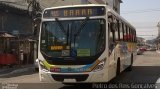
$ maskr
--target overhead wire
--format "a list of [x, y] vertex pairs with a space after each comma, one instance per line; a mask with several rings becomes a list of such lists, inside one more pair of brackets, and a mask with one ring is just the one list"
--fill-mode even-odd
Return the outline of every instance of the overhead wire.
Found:
[[156, 8], [154, 9], [148, 9], [140, 10], [128, 11], [122, 11], [121, 15], [122, 14], [132, 14], [141, 13], [154, 12], [159, 12], [160, 10], [160, 8]]

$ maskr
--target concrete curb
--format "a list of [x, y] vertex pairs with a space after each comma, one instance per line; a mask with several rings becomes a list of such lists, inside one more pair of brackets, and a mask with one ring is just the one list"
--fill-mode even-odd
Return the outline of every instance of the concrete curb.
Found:
[[7, 76], [15, 74], [21, 73], [29, 71], [33, 71], [34, 69], [34, 67], [29, 67], [25, 68], [22, 68], [14, 70], [11, 72], [5, 74], [1, 74], [0, 77]]

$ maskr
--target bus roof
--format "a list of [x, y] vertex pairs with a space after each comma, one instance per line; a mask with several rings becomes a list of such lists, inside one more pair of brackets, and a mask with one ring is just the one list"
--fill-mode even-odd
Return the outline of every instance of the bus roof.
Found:
[[55, 7], [45, 8], [44, 11], [50, 9], [54, 9], [63, 8], [74, 7], [78, 7], [91, 6], [104, 6], [105, 7], [107, 5], [99, 4], [83, 4], [79, 5], [72, 5], [60, 6]]
[[43, 14], [45, 10], [54, 9], [68, 8], [71, 7], [82, 7], [87, 6], [85, 7], [98, 6], [104, 6], [105, 7], [107, 12], [110, 12], [114, 15], [120, 20], [124, 22], [130, 26], [135, 29], [135, 27], [134, 27], [126, 20], [116, 12], [109, 6], [104, 4], [82, 4], [84, 5], [80, 4], [82, 5], [70, 5], [62, 6], [54, 7], [46, 8], [43, 10]]

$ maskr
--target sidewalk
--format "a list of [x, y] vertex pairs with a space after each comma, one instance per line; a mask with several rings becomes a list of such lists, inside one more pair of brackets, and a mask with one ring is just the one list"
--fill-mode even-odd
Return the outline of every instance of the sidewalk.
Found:
[[4, 76], [15, 74], [21, 73], [29, 71], [33, 71], [34, 69], [34, 65], [23, 65], [21, 66], [17, 66], [13, 68], [10, 68], [0, 69], [0, 78]]
[[155, 51], [158, 53], [160, 53], [160, 50]]

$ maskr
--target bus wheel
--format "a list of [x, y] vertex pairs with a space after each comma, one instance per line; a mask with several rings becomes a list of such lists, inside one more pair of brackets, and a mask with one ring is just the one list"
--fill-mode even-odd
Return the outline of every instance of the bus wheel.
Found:
[[118, 57], [117, 64], [116, 75], [117, 77], [120, 73], [120, 59]]
[[125, 70], [128, 72], [132, 71], [133, 59], [133, 53], [131, 56], [131, 63], [130, 66]]
[[39, 68], [35, 68], [35, 71], [38, 72], [39, 72]]

